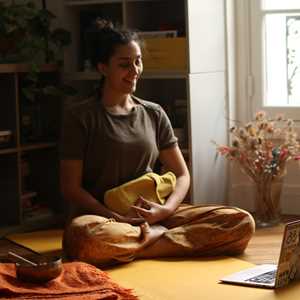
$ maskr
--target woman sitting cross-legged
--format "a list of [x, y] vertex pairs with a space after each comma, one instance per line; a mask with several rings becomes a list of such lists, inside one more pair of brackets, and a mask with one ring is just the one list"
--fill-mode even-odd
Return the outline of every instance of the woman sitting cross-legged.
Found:
[[[94, 33], [92, 62], [102, 76], [101, 85], [95, 96], [66, 110], [63, 125], [61, 149], [61, 187], [64, 199], [69, 202], [72, 209], [71, 218], [65, 229], [63, 241], [64, 251], [69, 258], [83, 261], [98, 265], [104, 265], [120, 262], [127, 262], [137, 258], [202, 256], [207, 255], [235, 255], [243, 252], [253, 234], [255, 226], [252, 216], [247, 212], [239, 208], [216, 205], [207, 206], [182, 204], [190, 183], [190, 176], [169, 120], [165, 112], [158, 104], [140, 99], [133, 94], [143, 69], [140, 41], [135, 33], [114, 28], [111, 23], [99, 19]], [[152, 172], [158, 159], [166, 171], [162, 176]]]

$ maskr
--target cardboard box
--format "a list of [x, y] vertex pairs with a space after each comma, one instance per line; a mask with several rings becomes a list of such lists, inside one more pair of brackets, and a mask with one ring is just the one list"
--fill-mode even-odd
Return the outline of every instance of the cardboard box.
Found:
[[145, 46], [143, 48], [143, 62], [145, 71], [183, 71], [187, 70], [187, 51], [186, 38], [181, 37], [179, 38], [148, 38], [144, 39]]

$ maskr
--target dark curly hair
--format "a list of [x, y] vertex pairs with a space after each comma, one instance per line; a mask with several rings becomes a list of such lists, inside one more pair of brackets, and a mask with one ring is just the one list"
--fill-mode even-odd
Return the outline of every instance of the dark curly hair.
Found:
[[92, 29], [87, 32], [90, 46], [89, 49], [89, 56], [92, 64], [96, 69], [97, 63], [108, 63], [110, 58], [114, 53], [117, 47], [121, 45], [126, 45], [132, 41], [136, 42], [141, 46], [142, 43], [137, 33], [133, 31], [121, 29], [117, 28], [113, 26], [112, 22], [101, 18], [97, 18], [94, 23]]

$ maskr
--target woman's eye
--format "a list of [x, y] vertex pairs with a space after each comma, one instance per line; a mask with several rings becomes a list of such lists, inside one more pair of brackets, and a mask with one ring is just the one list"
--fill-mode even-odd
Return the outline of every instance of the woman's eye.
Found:
[[123, 68], [129, 68], [130, 66], [130, 64], [120, 64], [120, 67]]
[[137, 65], [135, 66], [140, 66], [142, 62], [141, 59], [137, 59], [139, 60], [136, 60], [135, 64]]
[[121, 68], [128, 69], [135, 66], [138, 67], [142, 65], [142, 60], [140, 59], [138, 59], [136, 60], [131, 63], [123, 63], [119, 65]]

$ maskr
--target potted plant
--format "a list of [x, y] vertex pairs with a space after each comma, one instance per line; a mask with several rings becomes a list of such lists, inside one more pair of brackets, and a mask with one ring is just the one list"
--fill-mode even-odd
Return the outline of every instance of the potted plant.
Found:
[[25, 0], [16, 4], [14, 0], [9, 3], [0, 3], [0, 63], [9, 63], [32, 62], [32, 58], [36, 63], [53, 62], [57, 62], [62, 48], [70, 44], [71, 40], [70, 32], [62, 28], [51, 29], [52, 21], [57, 17], [44, 7], [40, 8], [37, 7], [34, 2]]
[[52, 29], [52, 23], [56, 16], [47, 9], [45, 1], [42, 2], [42, 6], [40, 9], [33, 1], [27, 0], [17, 2], [12, 0], [8, 3], [0, 3], [0, 63], [28, 63], [30, 66], [29, 74], [25, 77], [25, 83], [22, 92], [25, 97], [31, 101], [35, 101], [36, 95], [47, 94], [62, 95], [69, 92], [75, 92], [69, 88], [61, 86], [40, 86], [39, 79], [40, 65], [46, 63], [54, 63], [60, 66], [63, 62], [62, 55], [62, 50], [71, 43], [71, 36], [70, 32], [62, 28], [58, 28]]
[[[27, 73], [25, 73], [21, 82], [21, 88], [22, 100], [20, 104], [20, 108], [21, 112], [20, 117], [21, 131], [23, 142], [32, 142], [38, 140], [42, 137], [44, 126], [41, 113], [42, 101], [52, 96], [60, 98], [77, 92], [71, 87], [50, 80], [51, 84], [44, 80], [45, 76], [41, 75], [41, 65], [47, 63], [59, 65], [63, 64], [63, 48], [71, 43], [71, 33], [62, 28], [52, 28], [52, 24], [55, 18], [54, 14], [47, 10], [45, 0], [43, 0], [41, 7], [38, 7], [33, 1], [27, 0], [19, 1], [8, 1], [0, 3], [0, 64], [28, 64], [29, 68]], [[50, 126], [47, 130], [50, 135]]]

